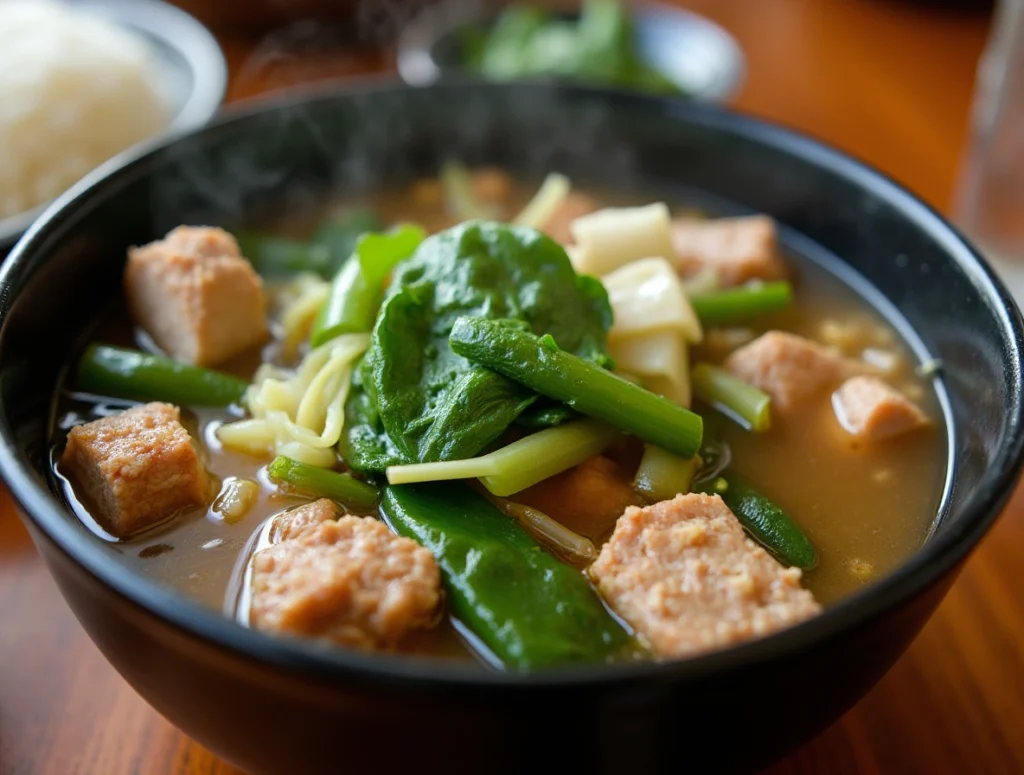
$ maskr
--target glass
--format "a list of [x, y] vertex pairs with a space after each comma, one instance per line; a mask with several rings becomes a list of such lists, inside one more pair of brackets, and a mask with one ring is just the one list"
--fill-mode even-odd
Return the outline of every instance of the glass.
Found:
[[964, 162], [954, 215], [960, 226], [985, 254], [1007, 283], [1018, 302], [1024, 302], [1024, 0], [1002, 0], [997, 4], [988, 44], [979, 65], [973, 110], [970, 142]]

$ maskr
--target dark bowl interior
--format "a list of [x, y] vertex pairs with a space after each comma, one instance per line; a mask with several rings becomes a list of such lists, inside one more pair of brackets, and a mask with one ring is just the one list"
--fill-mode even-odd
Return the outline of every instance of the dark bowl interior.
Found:
[[[28, 526], [71, 607], [109, 660], [160, 712], [212, 750], [254, 772], [335, 772], [340, 764], [384, 771], [442, 761], [446, 770], [520, 771], [543, 761], [603, 772], [686, 767], [724, 771], [764, 765], [830, 723], [882, 676], [917, 633], [953, 581], [959, 565], [997, 515], [1017, 476], [1021, 458], [1021, 320], [1015, 305], [976, 254], [941, 218], [892, 182], [841, 154], [786, 130], [696, 104], [563, 86], [461, 82], [420, 89], [386, 86], [294, 96], [250, 109], [87, 180], [52, 207], [21, 241], [0, 271], [0, 469], [25, 513]], [[521, 677], [430, 662], [373, 657], [273, 639], [247, 630], [135, 574], [119, 562], [117, 547], [101, 543], [64, 509], [48, 471], [53, 386], [98, 306], [118, 294], [126, 246], [154, 239], [179, 223], [233, 224], [288, 209], [310, 208], [332, 191], [348, 194], [434, 171], [450, 156], [537, 176], [557, 168], [576, 180], [609, 188], [657, 191], [723, 212], [761, 211], [779, 220], [789, 244], [862, 286], [922, 354], [942, 360], [941, 392], [949, 426], [950, 476], [932, 537], [899, 571], [795, 629], [721, 653], [673, 664], [585, 668]]]

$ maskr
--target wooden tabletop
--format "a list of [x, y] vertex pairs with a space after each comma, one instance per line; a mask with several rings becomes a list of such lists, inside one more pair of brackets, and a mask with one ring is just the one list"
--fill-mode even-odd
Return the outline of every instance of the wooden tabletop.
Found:
[[[923, 2], [871, 0], [690, 0], [685, 4], [719, 21], [736, 36], [748, 56], [749, 72], [737, 106], [808, 131], [874, 164], [944, 210], [949, 203], [964, 140], [975, 66], [988, 28], [985, 13], [936, 9]], [[1019, 490], [996, 527], [976, 552], [941, 608], [903, 658], [867, 697], [828, 730], [773, 768], [770, 773], [1024, 773], [1024, 492]], [[35, 552], [5, 490], [0, 490], [0, 772], [4, 775], [235, 775], [239, 772], [185, 737], [146, 705], [103, 659], [68, 610]], [[231, 99], [301, 80], [385, 70], [392, 65], [388, 55], [347, 52], [313, 56], [250, 58], [255, 42], [225, 34], [220, 37], [232, 70]]]

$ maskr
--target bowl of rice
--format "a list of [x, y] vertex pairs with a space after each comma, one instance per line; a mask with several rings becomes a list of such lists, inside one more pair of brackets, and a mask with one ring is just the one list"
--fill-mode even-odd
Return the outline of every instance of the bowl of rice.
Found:
[[73, 5], [51, 0], [2, 0], [0, 8], [0, 116], [0, 255], [6, 252], [49, 203], [93, 169], [136, 144], [203, 125], [217, 112], [225, 96], [228, 67], [216, 40], [204, 26], [182, 10], [157, 0], [78, 0]]

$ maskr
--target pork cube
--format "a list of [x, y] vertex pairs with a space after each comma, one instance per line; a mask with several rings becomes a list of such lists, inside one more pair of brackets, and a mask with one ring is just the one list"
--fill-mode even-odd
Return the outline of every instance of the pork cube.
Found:
[[812, 341], [790, 333], [779, 331], [769, 331], [748, 344], [734, 351], [725, 361], [725, 368], [734, 375], [756, 386], [770, 395], [773, 401], [773, 409], [788, 410], [796, 407], [802, 402], [820, 392], [835, 385], [859, 369], [859, 365]]
[[685, 276], [695, 275], [704, 270], [714, 270], [719, 286], [726, 287], [742, 284], [752, 280], [783, 280], [787, 274], [786, 266], [778, 255], [776, 227], [775, 222], [767, 216], [755, 216], [707, 220], [675, 219], [672, 224], [671, 237], [676, 256], [677, 269]]
[[170, 356], [187, 363], [206, 366], [218, 364], [264, 341], [268, 333], [264, 294], [261, 280], [240, 252], [237, 242], [229, 233], [217, 228], [181, 226], [169, 233], [165, 239], [130, 249], [124, 278], [126, 293], [133, 317]]
[[846, 380], [832, 396], [833, 409], [840, 424], [847, 432], [860, 439], [871, 441], [884, 440], [922, 427], [928, 424], [927, 418], [920, 408], [897, 390], [879, 379], [873, 377], [857, 376]]
[[516, 500], [541, 511], [572, 530], [597, 541], [606, 536], [618, 518], [628, 506], [637, 505], [642, 502], [633, 487], [630, 479], [625, 476], [617, 463], [605, 456], [596, 456], [585, 461], [581, 464], [545, 480], [512, 497]]
[[687, 657], [772, 633], [818, 614], [821, 608], [810, 592], [801, 587], [801, 570], [783, 567], [745, 534], [737, 519], [718, 495], [687, 494], [643, 508], [629, 508], [618, 520], [613, 534], [588, 572], [609, 605], [645, 639], [656, 654], [671, 658]]
[[336, 521], [329, 519], [305, 527], [288, 538], [257, 553], [252, 559], [250, 625], [269, 632], [326, 640], [341, 645], [370, 650], [394, 648], [408, 632], [435, 625], [441, 604], [440, 571], [431, 553], [410, 539], [393, 534], [378, 520], [347, 515]]
[[557, 242], [567, 245], [573, 242], [570, 226], [575, 219], [594, 212], [601, 208], [598, 202], [587, 195], [577, 192], [571, 192], [565, 198], [543, 226], [541, 230]]
[[176, 407], [161, 403], [150, 403], [73, 428], [69, 433], [60, 464], [105, 526], [120, 537], [128, 537], [164, 521], [181, 512], [205, 506], [211, 495], [210, 483], [188, 433], [181, 423], [179, 411]]
[[323, 498], [285, 512], [275, 517], [271, 527], [270, 542], [274, 544], [297, 537], [308, 529], [313, 528], [327, 521], [337, 519], [340, 515], [337, 505], [329, 499]]

